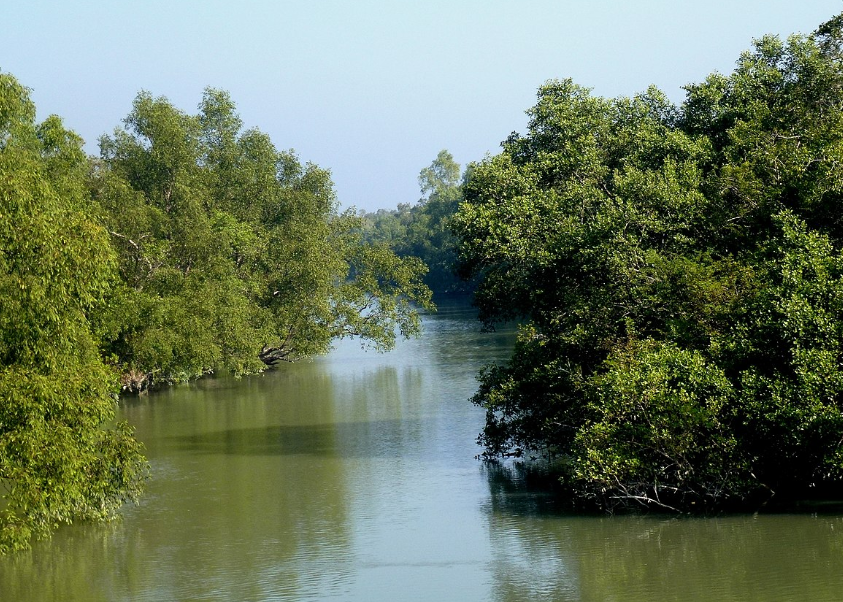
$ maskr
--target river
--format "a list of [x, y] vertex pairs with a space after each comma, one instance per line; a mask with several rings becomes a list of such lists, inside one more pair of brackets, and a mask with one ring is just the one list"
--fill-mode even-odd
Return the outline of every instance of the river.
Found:
[[476, 386], [475, 374], [485, 363], [507, 359], [514, 337], [512, 329], [483, 334], [465, 306], [446, 304], [438, 314], [425, 317], [423, 338], [402, 343], [391, 353], [364, 352], [356, 341], [343, 341], [328, 356], [290, 365], [259, 377], [210, 379], [123, 401], [119, 412], [146, 445], [152, 472], [141, 504], [125, 508], [119, 520], [105, 525], [74, 524], [19, 555], [0, 559], [0, 602], [91, 602], [197, 600], [268, 601], [336, 600], [361, 601], [622, 601], [843, 601], [843, 516], [835, 513], [748, 515], [679, 520], [661, 516], [573, 516], [560, 510], [553, 497], [478, 461], [475, 438], [483, 422], [483, 411], [467, 403]]

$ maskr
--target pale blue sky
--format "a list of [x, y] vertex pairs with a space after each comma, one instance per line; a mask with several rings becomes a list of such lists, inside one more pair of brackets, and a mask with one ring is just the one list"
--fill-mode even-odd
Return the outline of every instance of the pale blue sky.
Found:
[[684, 84], [700, 81], [711, 71], [730, 72], [741, 51], [763, 34], [808, 33], [843, 9], [841, 0], [708, 0], [704, 2], [591, 0], [587, 2], [535, 0], [392, 1], [148, 0], [0, 0], [0, 68], [31, 88], [41, 119], [54, 112], [88, 141], [88, 151], [98, 153], [96, 139], [121, 123], [139, 89], [166, 96], [180, 108], [193, 113], [206, 85], [229, 90], [246, 125], [266, 131], [280, 149], [294, 148], [302, 159], [332, 170], [340, 203], [370, 210], [418, 200], [417, 174], [445, 147], [462, 165], [499, 150], [499, 142], [514, 130], [523, 131], [538, 86], [548, 79], [568, 77], [604, 96], [631, 95], [654, 83], [679, 102]]

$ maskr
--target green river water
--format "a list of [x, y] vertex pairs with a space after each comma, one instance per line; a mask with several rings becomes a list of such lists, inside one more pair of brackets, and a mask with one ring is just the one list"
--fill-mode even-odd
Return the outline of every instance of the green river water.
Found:
[[483, 334], [466, 307], [445, 305], [438, 314], [426, 318], [423, 338], [402, 343], [387, 355], [362, 351], [355, 341], [344, 341], [329, 356], [291, 365], [257, 378], [209, 379], [122, 402], [120, 412], [145, 443], [153, 472], [141, 504], [126, 508], [120, 520], [106, 525], [74, 525], [35, 545], [32, 551], [0, 560], [0, 602], [252, 600], [447, 601], [742, 601], [843, 601], [843, 515], [818, 513], [741, 516], [679, 520], [661, 516], [573, 516], [560, 511], [552, 496], [534, 490], [475, 459], [483, 412], [467, 401], [476, 387], [475, 374], [485, 363], [507, 359], [514, 337], [512, 330]]

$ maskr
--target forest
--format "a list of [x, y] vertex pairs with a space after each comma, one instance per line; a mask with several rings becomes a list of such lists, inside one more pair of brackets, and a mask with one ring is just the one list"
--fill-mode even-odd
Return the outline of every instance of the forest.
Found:
[[578, 505], [611, 509], [633, 507], [678, 511], [754, 509], [765, 503], [826, 496], [840, 498], [843, 471], [843, 60], [843, 14], [806, 36], [759, 38], [729, 75], [713, 73], [700, 83], [687, 86], [684, 102], [677, 106], [655, 87], [631, 98], [600, 98], [569, 80], [551, 81], [540, 88], [526, 134], [513, 134], [503, 144], [502, 152], [473, 166], [453, 226], [458, 242], [460, 270], [479, 279], [475, 300], [485, 321], [524, 320], [510, 364], [487, 368], [473, 401], [487, 411], [480, 440], [488, 457], [543, 457], [553, 462], [571, 499]]
[[460, 277], [455, 270], [457, 258], [457, 241], [452, 230], [452, 221], [462, 199], [462, 186], [470, 174], [468, 169], [461, 176], [461, 169], [448, 150], [442, 150], [428, 167], [421, 170], [418, 180], [422, 196], [417, 203], [399, 203], [395, 210], [381, 209], [372, 213], [362, 213], [364, 237], [373, 243], [386, 245], [401, 257], [418, 257], [428, 268], [423, 281], [435, 295], [470, 295], [477, 283], [472, 279]]
[[340, 209], [329, 172], [276, 147], [264, 132], [245, 128], [228, 93], [208, 87], [194, 115], [183, 112], [164, 98], [141, 91], [121, 125], [99, 139], [99, 156], [86, 156], [82, 140], [53, 115], [38, 123], [28, 89], [10, 74], [0, 73], [0, 548], [0, 552], [23, 549], [61, 524], [110, 517], [140, 494], [149, 469], [129, 424], [114, 422], [117, 396], [216, 374], [250, 375], [281, 363], [326, 352], [335, 339], [356, 336], [379, 350], [420, 332], [419, 310], [432, 308], [432, 293], [471, 293], [485, 327], [518, 320], [520, 333], [510, 362], [485, 369], [473, 402], [486, 411], [480, 440], [486, 459], [540, 460], [550, 466], [571, 502], [578, 507], [708, 512], [843, 492], [843, 19], [841, 14], [807, 35], [759, 38], [732, 71], [687, 86], [680, 105], [654, 87], [634, 97], [603, 98], [569, 80], [549, 80], [539, 89], [526, 132], [508, 136], [500, 153], [461, 168], [445, 150], [419, 175], [420, 202], [370, 214]]
[[140, 444], [124, 422], [112, 426], [117, 395], [216, 374], [251, 375], [283, 361], [324, 353], [335, 339], [356, 335], [376, 349], [389, 349], [398, 337], [419, 333], [418, 308], [432, 308], [430, 291], [421, 280], [427, 268], [417, 257], [398, 257], [387, 245], [364, 240], [362, 219], [352, 211], [340, 212], [328, 170], [302, 163], [293, 152], [277, 150], [269, 138], [257, 129], [244, 129], [228, 93], [207, 88], [195, 116], [183, 113], [164, 98], [140, 92], [122, 126], [101, 137], [99, 157], [86, 157], [82, 140], [53, 115], [38, 124], [28, 90], [10, 74], [0, 73], [0, 452], [0, 475], [4, 504], [0, 509], [0, 552], [28, 547], [30, 540], [72, 520], [106, 518], [140, 493], [147, 471]]

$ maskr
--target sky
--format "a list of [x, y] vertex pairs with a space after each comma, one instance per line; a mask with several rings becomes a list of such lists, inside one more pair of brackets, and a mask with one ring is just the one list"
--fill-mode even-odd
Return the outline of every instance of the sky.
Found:
[[741, 52], [750, 48], [753, 39], [768, 34], [808, 33], [843, 10], [842, 0], [584, 0], [414, 0], [131, 0], [0, 0], [0, 71], [10, 73], [31, 90], [40, 120], [55, 113], [86, 140], [87, 151], [98, 155], [98, 138], [120, 126], [139, 90], [166, 97], [177, 107], [193, 115], [206, 86], [229, 91], [246, 126], [266, 131], [279, 149], [294, 149], [301, 160], [331, 170], [340, 205], [373, 211], [419, 200], [418, 174], [445, 148], [463, 165], [498, 152], [503, 138], [526, 127], [525, 111], [535, 103], [536, 91], [546, 80], [567, 77], [605, 97], [634, 95], [654, 83], [677, 103], [685, 97], [682, 86], [703, 80], [710, 72], [730, 73]]

